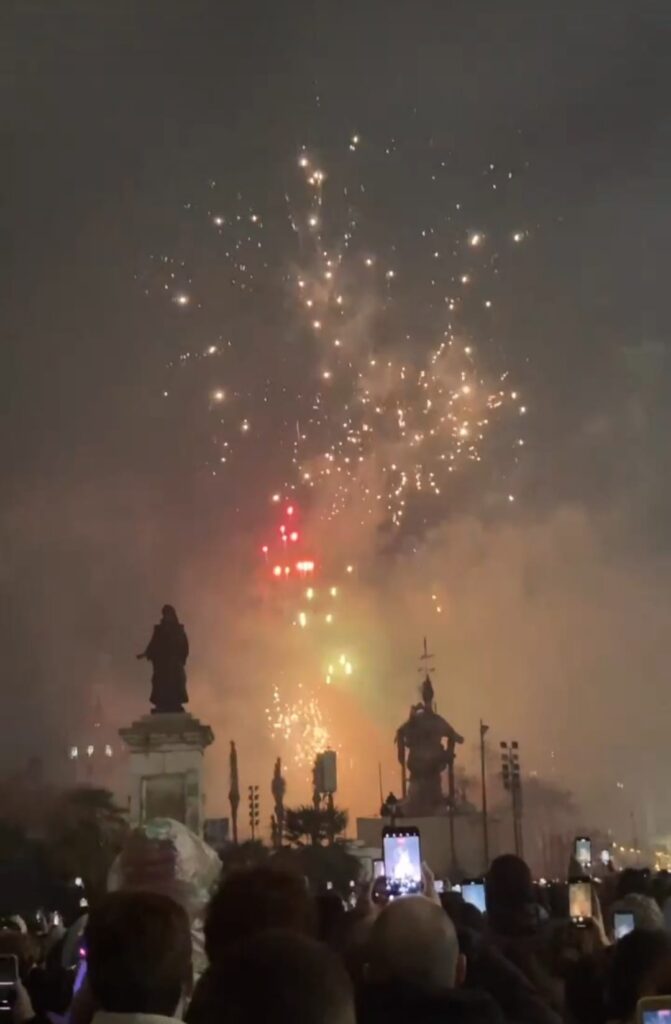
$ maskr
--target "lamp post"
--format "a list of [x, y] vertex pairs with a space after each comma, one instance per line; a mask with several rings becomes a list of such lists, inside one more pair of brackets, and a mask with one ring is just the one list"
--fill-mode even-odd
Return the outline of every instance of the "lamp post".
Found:
[[488, 813], [487, 798], [486, 772], [485, 759], [485, 737], [489, 727], [480, 719], [480, 742], [481, 776], [482, 812], [483, 848], [483, 869], [485, 873], [488, 869], [490, 860], [489, 845]]
[[519, 745], [516, 740], [509, 743], [501, 741], [502, 778], [504, 787], [511, 795], [515, 852], [519, 857], [523, 857], [522, 810], [522, 799], [521, 776], [519, 753]]

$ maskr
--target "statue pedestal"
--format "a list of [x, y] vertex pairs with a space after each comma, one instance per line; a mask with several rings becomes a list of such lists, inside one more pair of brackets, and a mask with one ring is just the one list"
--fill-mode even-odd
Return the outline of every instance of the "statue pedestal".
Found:
[[203, 756], [205, 748], [213, 742], [214, 736], [211, 728], [185, 712], [148, 714], [127, 727], [118, 731], [129, 752], [130, 797], [129, 808], [131, 825], [137, 826], [152, 818], [163, 817], [172, 818], [183, 823], [198, 836], [202, 835], [204, 819]]
[[[414, 826], [419, 827], [422, 856], [438, 878], [449, 878], [453, 881], [466, 877], [477, 877], [483, 874], [487, 867], [484, 862], [481, 814], [476, 811], [456, 813], [454, 817], [455, 845], [458, 873], [458, 879], [454, 877], [451, 852], [449, 819], [447, 815], [428, 817], [405, 817], [396, 819], [397, 827]], [[389, 818], [356, 818], [357, 839], [368, 847], [375, 847], [381, 851], [382, 844], [381, 840], [382, 828], [391, 823]], [[502, 852], [499, 819], [489, 816], [489, 829], [490, 859]]]

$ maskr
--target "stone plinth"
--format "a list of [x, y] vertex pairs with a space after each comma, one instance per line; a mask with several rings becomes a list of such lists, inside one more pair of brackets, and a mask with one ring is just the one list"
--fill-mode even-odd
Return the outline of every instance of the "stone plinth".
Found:
[[129, 809], [131, 825], [137, 826], [152, 818], [161, 817], [172, 818], [182, 822], [196, 834], [202, 835], [204, 819], [203, 756], [205, 748], [214, 741], [212, 729], [186, 712], [148, 714], [128, 727], [118, 731], [128, 750], [130, 794]]
[[[452, 878], [449, 821], [447, 815], [431, 817], [405, 817], [396, 819], [398, 827], [415, 826], [419, 828], [422, 856], [438, 878]], [[485, 869], [483, 852], [482, 821], [480, 813], [457, 813], [454, 818], [455, 844], [459, 877], [476, 877], [482, 875]], [[357, 818], [357, 838], [367, 846], [378, 848], [382, 856], [382, 827], [390, 824], [390, 820], [381, 818]], [[490, 859], [499, 853], [499, 822], [493, 818], [489, 819]]]

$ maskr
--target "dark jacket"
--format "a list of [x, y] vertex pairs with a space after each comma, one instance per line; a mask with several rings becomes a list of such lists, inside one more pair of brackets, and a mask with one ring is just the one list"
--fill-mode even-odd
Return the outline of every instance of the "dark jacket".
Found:
[[451, 990], [435, 995], [428, 995], [403, 985], [368, 985], [363, 986], [357, 995], [357, 1024], [504, 1024], [504, 1017], [495, 1002], [485, 993], [479, 993], [463, 990]]
[[489, 993], [499, 1006], [509, 1024], [561, 1024], [561, 1018], [539, 994], [522, 971], [502, 954], [498, 948], [470, 929], [458, 929], [460, 951], [466, 956], [467, 966], [465, 989]]

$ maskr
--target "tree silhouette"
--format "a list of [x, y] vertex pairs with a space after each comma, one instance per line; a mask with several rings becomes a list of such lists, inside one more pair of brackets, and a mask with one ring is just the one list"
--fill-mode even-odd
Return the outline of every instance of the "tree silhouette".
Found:
[[49, 859], [56, 874], [67, 882], [78, 876], [83, 879], [88, 900], [93, 902], [105, 892], [108, 873], [114, 859], [121, 849], [128, 827], [123, 811], [116, 805], [112, 793], [102, 788], [83, 787], [66, 791], [56, 798], [46, 822], [46, 843]]

